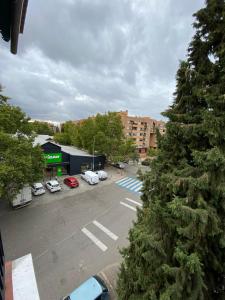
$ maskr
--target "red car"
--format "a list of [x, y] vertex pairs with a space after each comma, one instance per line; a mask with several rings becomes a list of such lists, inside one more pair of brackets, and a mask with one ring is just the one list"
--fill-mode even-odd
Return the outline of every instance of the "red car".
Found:
[[79, 182], [78, 182], [77, 178], [73, 177], [68, 177], [64, 179], [64, 184], [65, 184], [70, 187], [73, 188], [77, 187], [79, 186]]

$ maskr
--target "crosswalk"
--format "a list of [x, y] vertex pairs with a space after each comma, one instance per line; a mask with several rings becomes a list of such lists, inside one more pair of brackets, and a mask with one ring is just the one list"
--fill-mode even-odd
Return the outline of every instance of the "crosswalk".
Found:
[[[119, 238], [119, 236], [111, 231], [111, 229], [109, 229], [103, 224], [96, 220], [94, 220], [91, 222], [86, 226], [81, 229], [81, 232], [94, 244], [103, 252], [107, 251], [109, 246], [104, 242], [104, 243], [96, 236], [101, 234], [102, 238], [106, 236], [112, 240], [114, 242], [116, 242]], [[137, 207], [142, 207], [142, 203], [138, 201], [128, 198], [124, 198], [123, 201], [120, 201], [120, 205], [125, 209], [136, 212], [137, 211]], [[103, 232], [103, 237], [102, 235]]]
[[137, 193], [141, 194], [141, 191], [143, 184], [141, 181], [136, 178], [129, 177], [125, 177], [115, 182], [118, 186], [129, 190], [130, 192]]

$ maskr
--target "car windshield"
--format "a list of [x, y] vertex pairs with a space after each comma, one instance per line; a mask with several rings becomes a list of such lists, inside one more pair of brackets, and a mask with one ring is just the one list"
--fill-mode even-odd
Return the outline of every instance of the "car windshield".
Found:
[[36, 187], [37, 192], [38, 190], [42, 190], [44, 188], [42, 187]]
[[60, 185], [57, 183], [52, 184], [53, 187], [58, 187]]
[[103, 281], [98, 275], [97, 275], [92, 276], [96, 279], [102, 288], [103, 292], [107, 292], [108, 290], [108, 289]]

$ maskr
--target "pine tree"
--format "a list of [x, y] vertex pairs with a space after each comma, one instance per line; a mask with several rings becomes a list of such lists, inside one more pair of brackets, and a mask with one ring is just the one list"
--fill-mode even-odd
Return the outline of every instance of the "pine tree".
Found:
[[159, 141], [159, 151], [158, 158], [152, 163], [151, 170], [145, 175], [142, 199], [143, 203], [143, 209], [138, 209], [137, 220], [129, 233], [130, 245], [122, 251], [123, 258], [118, 281], [118, 293], [119, 299], [128, 300], [148, 299], [153, 300], [178, 300], [225, 299], [225, 131], [225, 0], [207, 0], [205, 8], [200, 10], [194, 15], [196, 19], [194, 26], [196, 32], [188, 49], [188, 60], [181, 63], [177, 73], [177, 82], [173, 105], [163, 114], [168, 117], [167, 132]]

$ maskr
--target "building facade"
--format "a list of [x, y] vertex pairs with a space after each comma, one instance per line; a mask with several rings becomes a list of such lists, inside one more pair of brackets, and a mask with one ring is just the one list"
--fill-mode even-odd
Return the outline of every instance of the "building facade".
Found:
[[145, 158], [147, 154], [147, 150], [150, 148], [157, 148], [156, 128], [157, 129], [158, 129], [161, 135], [162, 133], [162, 136], [165, 132], [165, 122], [161, 121], [158, 121], [149, 117], [133, 116], [129, 116], [127, 111], [128, 110], [124, 111], [118, 112], [121, 118], [124, 129], [124, 133], [125, 137], [130, 138], [133, 140], [137, 147], [139, 154], [141, 158]]
[[54, 178], [55, 176], [70, 175], [74, 175], [79, 174], [83, 171], [88, 170], [97, 170], [104, 169], [105, 163], [105, 155], [92, 155], [84, 151], [72, 146], [66, 146], [55, 143], [50, 136], [44, 135], [40, 135], [35, 138], [34, 145], [40, 145], [42, 149], [45, 160], [45, 164], [44, 177], [50, 178]]

